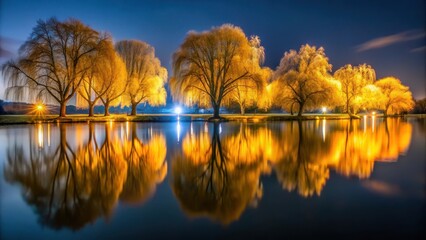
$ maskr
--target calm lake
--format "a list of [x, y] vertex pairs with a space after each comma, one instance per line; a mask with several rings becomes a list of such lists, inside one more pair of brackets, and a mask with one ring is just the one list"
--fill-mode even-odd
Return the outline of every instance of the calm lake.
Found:
[[367, 117], [360, 120], [325, 120], [248, 123], [232, 122], [218, 124], [201, 122], [135, 123], [49, 124], [0, 126], [1, 210], [0, 225], [1, 239], [100, 239], [134, 237], [141, 239], [164, 238], [186, 238], [220, 239], [227, 238], [316, 238], [324, 236], [360, 239], [375, 238], [426, 239], [426, 118], [394, 118], [386, 119]]

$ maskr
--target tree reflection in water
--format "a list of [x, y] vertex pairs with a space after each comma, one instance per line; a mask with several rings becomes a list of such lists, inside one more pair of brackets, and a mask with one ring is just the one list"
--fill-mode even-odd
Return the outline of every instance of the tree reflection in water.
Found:
[[274, 167], [278, 180], [286, 190], [291, 191], [297, 188], [299, 194], [306, 197], [315, 194], [319, 195], [329, 176], [329, 170], [323, 157], [327, 154], [327, 149], [329, 149], [331, 144], [330, 141], [324, 141], [321, 135], [311, 126], [307, 125], [303, 126], [304, 122], [298, 121], [296, 130], [293, 125], [288, 129], [281, 132], [280, 136], [282, 145], [288, 145], [284, 148], [287, 150], [280, 158], [271, 159], [274, 163]]
[[411, 125], [401, 119], [386, 119], [378, 125], [376, 119], [368, 119], [376, 123], [365, 126], [365, 131], [361, 130], [360, 121], [334, 121], [327, 131], [327, 121], [323, 120], [316, 122], [304, 121], [285, 123], [241, 124], [238, 129], [229, 124], [223, 134], [219, 134], [218, 125], [214, 125], [212, 136], [201, 130], [187, 133], [183, 139], [181, 154], [174, 154], [172, 161], [172, 188], [184, 211], [190, 216], [194, 217], [205, 216], [227, 225], [238, 219], [248, 205], [256, 205], [262, 196], [262, 185], [260, 181], [261, 176], [270, 173], [272, 168], [283, 188], [289, 191], [297, 190], [298, 194], [304, 197], [308, 197], [320, 194], [330, 176], [330, 170], [349, 177], [354, 176], [364, 179], [371, 175], [375, 161], [395, 161], [401, 153], [406, 151], [410, 143], [412, 129]]
[[[52, 140], [57, 136], [57, 141], [52, 141], [52, 146], [42, 145], [43, 137], [30, 126], [30, 140], [27, 145], [21, 140], [15, 139], [8, 149], [7, 162], [4, 176], [9, 183], [17, 183], [21, 185], [24, 199], [31, 205], [33, 205], [42, 225], [46, 225], [55, 229], [66, 227], [77, 230], [100, 217], [104, 217], [108, 219], [119, 200], [130, 203], [141, 203], [151, 196], [155, 189], [157, 184], [163, 180], [167, 170], [165, 159], [166, 151], [165, 137], [159, 133], [155, 133], [144, 142], [139, 139], [137, 135], [135, 124], [130, 123], [132, 130], [130, 138], [120, 138], [115, 130], [110, 129], [111, 124], [99, 125], [101, 128], [95, 130], [95, 124], [81, 125], [70, 125], [60, 124], [58, 128], [52, 130]], [[35, 134], [39, 144], [35, 144], [32, 138]], [[10, 138], [14, 139], [11, 134]]]
[[[279, 183], [286, 191], [295, 191], [303, 197], [320, 195], [332, 171], [344, 176], [368, 179], [372, 173], [376, 161], [393, 162], [409, 148], [413, 127], [403, 119], [379, 119], [368, 117], [363, 120], [280, 122], [250, 124], [246, 123], [227, 123], [222, 126], [223, 132], [219, 130], [220, 124], [191, 124], [191, 131], [183, 132], [182, 147], [173, 152], [171, 162], [172, 166], [171, 187], [184, 212], [191, 217], [207, 217], [223, 224], [228, 224], [238, 219], [248, 206], [256, 207], [263, 194], [261, 176], [274, 172]], [[164, 181], [167, 173], [166, 142], [163, 132], [150, 130], [140, 138], [136, 123], [108, 123], [104, 124], [48, 125], [26, 126], [8, 131], [7, 162], [4, 169], [4, 176], [8, 182], [21, 184], [24, 199], [35, 209], [41, 224], [57, 229], [64, 227], [78, 229], [101, 217], [109, 219], [118, 201], [130, 204], [142, 204], [153, 195], [158, 184]], [[29, 141], [25, 141], [19, 137], [26, 134], [30, 136]], [[23, 134], [16, 134], [16, 131], [29, 131]]]
[[[373, 170], [375, 161], [396, 161], [399, 155], [407, 150], [410, 143], [412, 131], [412, 125], [399, 118], [397, 119], [384, 119], [382, 123], [377, 126], [371, 125], [364, 132], [360, 126], [360, 121], [340, 121], [335, 124], [325, 140], [321, 139], [322, 136], [307, 122], [299, 122], [297, 132], [290, 129], [286, 129], [278, 134], [280, 139], [274, 141], [279, 143], [283, 148], [289, 150], [281, 156], [271, 160], [276, 171], [277, 177], [282, 184], [284, 188], [290, 191], [297, 188], [299, 194], [305, 197], [320, 194], [329, 176], [329, 170], [331, 169], [342, 175], [349, 177], [355, 176], [361, 179], [369, 178]], [[377, 119], [371, 119], [371, 121], [377, 121]], [[298, 139], [291, 141], [287, 139]], [[294, 136], [298, 134], [298, 138]]]
[[172, 160], [172, 188], [184, 211], [191, 216], [206, 216], [222, 223], [227, 224], [238, 219], [246, 207], [251, 204], [255, 204], [262, 194], [262, 186], [259, 180], [262, 166], [262, 159], [254, 158], [250, 158], [246, 147], [251, 145], [245, 141], [254, 139], [242, 135], [245, 131], [239, 131], [239, 145], [233, 145], [229, 138], [220, 139], [219, 124], [215, 123], [213, 127], [213, 132], [211, 137], [206, 131], [198, 131], [194, 134], [189, 133], [183, 138], [182, 147], [182, 154], [175, 154]]

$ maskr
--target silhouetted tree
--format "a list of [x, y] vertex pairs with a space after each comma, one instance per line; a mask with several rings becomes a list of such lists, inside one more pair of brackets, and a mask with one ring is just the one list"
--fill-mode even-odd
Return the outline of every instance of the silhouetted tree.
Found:
[[18, 60], [11, 60], [2, 66], [4, 78], [7, 83], [6, 96], [12, 96], [19, 99], [31, 97], [49, 100], [51, 99], [60, 105], [60, 117], [66, 116], [66, 104], [73, 97], [83, 80], [87, 75], [92, 66], [94, 56], [103, 46], [109, 37], [105, 35], [104, 36], [77, 20], [71, 19], [63, 22], [59, 21], [55, 18], [51, 18], [46, 21], [39, 20], [34, 28], [28, 40], [20, 47]]

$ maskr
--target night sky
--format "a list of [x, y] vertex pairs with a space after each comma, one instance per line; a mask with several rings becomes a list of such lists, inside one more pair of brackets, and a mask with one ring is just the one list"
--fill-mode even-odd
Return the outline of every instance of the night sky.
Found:
[[0, 0], [0, 15], [1, 63], [14, 56], [18, 48], [29, 36], [38, 19], [45, 20], [54, 16], [61, 20], [71, 17], [78, 19], [99, 31], [107, 31], [111, 33], [115, 41], [126, 39], [137, 39], [145, 41], [154, 46], [162, 64], [168, 68], [170, 77], [171, 56], [183, 40], [189, 30], [203, 31], [228, 22], [241, 27], [248, 36], [258, 34], [266, 51], [266, 65], [275, 70], [285, 50], [298, 49], [305, 43], [324, 47], [334, 71], [346, 64], [357, 64], [366, 63], [372, 65], [376, 72], [378, 78], [392, 75], [400, 78], [404, 85], [408, 85], [416, 99], [426, 97], [426, 5], [424, 0], [382, 1], [268, 1], [233, 1], [229, 0], [203, 1], [133, 1], [115, 0], [93, 1], [38, 1]]

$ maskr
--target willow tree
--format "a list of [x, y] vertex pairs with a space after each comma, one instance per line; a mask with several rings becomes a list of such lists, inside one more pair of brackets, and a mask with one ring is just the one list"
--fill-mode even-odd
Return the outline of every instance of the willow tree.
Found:
[[39, 20], [33, 30], [28, 40], [20, 47], [18, 59], [9, 61], [2, 66], [2, 71], [7, 85], [6, 92], [6, 97], [13, 97], [17, 99], [31, 101], [38, 99], [42, 99], [46, 101], [52, 101], [60, 105], [60, 117], [66, 116], [66, 104], [74, 95], [85, 77], [92, 66], [92, 58], [103, 46], [108, 37], [100, 34], [88, 26], [77, 20], [71, 19], [61, 22], [55, 18], [51, 18], [46, 21]]
[[259, 69], [259, 65], [263, 64], [265, 59], [265, 55], [264, 48], [261, 44], [260, 38], [257, 36], [251, 36], [249, 42], [252, 49], [251, 58], [252, 62], [252, 66], [248, 65], [247, 67], [251, 67], [250, 72], [255, 73], [252, 80], [246, 81], [239, 81], [236, 85], [235, 89], [231, 92], [230, 96], [230, 100], [237, 103], [240, 107], [240, 113], [245, 115], [245, 110], [247, 107], [254, 106], [265, 108], [264, 104], [260, 101], [265, 93], [267, 82], [272, 73], [271, 69], [266, 67]]
[[331, 78], [330, 73], [332, 67], [328, 60], [322, 47], [318, 48], [307, 44], [301, 46], [299, 52], [292, 50], [286, 52], [281, 60], [279, 65], [274, 74], [275, 81], [276, 103], [282, 106], [285, 110], [293, 112], [294, 107], [298, 109], [299, 118], [307, 108], [316, 108], [322, 105], [332, 105], [335, 101], [336, 94], [339, 84]]
[[388, 113], [394, 114], [397, 113], [406, 112], [412, 110], [414, 106], [414, 102], [412, 96], [412, 94], [408, 87], [403, 85], [400, 80], [394, 77], [387, 77], [377, 81], [375, 84], [380, 90], [381, 94], [382, 94], [378, 101], [380, 106], [379, 108], [384, 111], [384, 115], [387, 116]]
[[363, 93], [366, 86], [374, 83], [376, 79], [376, 75], [374, 69], [370, 65], [364, 64], [357, 66], [353, 66], [349, 64], [337, 70], [334, 74], [334, 78], [338, 80], [341, 84], [341, 91], [344, 102], [345, 110], [349, 115], [356, 114], [359, 109], [365, 105], [362, 100], [368, 101], [368, 99], [364, 99]]
[[100, 95], [100, 99], [103, 104], [105, 108], [105, 116], [109, 116], [109, 106], [115, 106], [121, 103], [122, 97], [127, 88], [126, 75], [126, 68], [124, 63], [118, 54], [114, 51], [110, 51], [108, 55], [98, 60], [100, 61], [99, 65], [101, 69], [97, 74], [97, 84], [101, 85], [106, 87], [107, 89], [103, 95], [94, 88], [95, 94]]
[[173, 76], [170, 81], [170, 87], [173, 98], [187, 105], [197, 104], [212, 107], [214, 111], [213, 118], [219, 118], [219, 110], [221, 106], [229, 100], [231, 94], [240, 85], [258, 81], [256, 76], [260, 69], [259, 60], [253, 56], [253, 48], [241, 28], [228, 24], [218, 27], [214, 27], [210, 31], [200, 32], [190, 32], [173, 56]]
[[164, 105], [166, 101], [166, 92], [164, 85], [167, 80], [167, 70], [161, 66], [161, 62], [155, 55], [155, 49], [145, 42], [134, 40], [125, 40], [116, 43], [116, 50], [123, 60], [127, 69], [127, 80], [128, 87], [125, 93], [126, 98], [125, 101], [130, 103], [131, 107], [131, 115], [136, 115], [136, 108], [139, 103], [148, 102], [151, 106]]
[[[107, 41], [103, 49], [94, 56], [92, 66], [84, 78], [77, 92], [76, 101], [76, 105], [79, 107], [87, 107], [89, 110], [89, 116], [94, 116], [94, 106], [100, 99], [102, 97], [109, 92], [115, 83], [105, 78], [105, 68], [107, 71], [111, 71], [109, 61], [117, 61], [113, 55], [115, 54], [114, 45], [113, 47], [112, 41]], [[123, 71], [122, 65], [120, 65], [118, 71]]]

